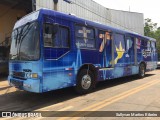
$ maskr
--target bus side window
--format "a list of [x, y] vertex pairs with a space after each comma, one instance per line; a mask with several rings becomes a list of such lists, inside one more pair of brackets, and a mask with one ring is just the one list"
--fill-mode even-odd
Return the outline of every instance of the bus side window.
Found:
[[151, 43], [151, 47], [154, 52], [156, 51], [156, 43], [152, 41]]
[[147, 43], [147, 50], [151, 51], [151, 42], [149, 40]]
[[64, 48], [68, 48], [69, 46], [69, 30], [68, 29], [64, 27], [60, 27], [60, 33], [61, 33], [59, 37], [61, 38], [61, 47]]
[[142, 42], [140, 38], [136, 38], [136, 47], [138, 51], [139, 51], [142, 45]]
[[54, 38], [53, 39], [52, 44], [53, 42], [52, 47], [57, 48], [69, 48], [69, 29], [66, 27], [60, 26], [58, 31]]
[[143, 42], [145, 43], [143, 45], [145, 49], [149, 47], [149, 45], [148, 41], [144, 39]]
[[52, 24], [45, 24], [44, 27], [43, 35], [44, 39], [44, 45], [45, 47], [60, 48], [69, 48], [69, 29], [67, 27], [59, 26], [58, 30], [55, 34], [54, 29], [54, 28]]
[[[106, 31], [106, 32], [100, 30], [99, 33], [99, 52], [103, 52], [103, 51], [106, 45], [108, 49], [108, 47], [112, 47], [111, 46], [111, 44], [110, 40], [111, 42], [111, 37], [112, 37], [111, 33]], [[110, 48], [110, 49], [111, 49], [112, 48]]]
[[44, 45], [46, 47], [52, 47], [52, 43], [53, 45], [52, 41], [53, 35], [52, 36], [52, 31], [53, 25], [51, 24], [44, 24], [43, 31]]
[[126, 52], [130, 51], [129, 50], [134, 48], [134, 38], [132, 37], [127, 37], [126, 40]]
[[93, 28], [79, 25], [76, 25], [75, 28], [76, 29], [75, 32], [76, 40], [76, 44], [77, 48], [84, 49], [95, 49], [96, 44], [95, 37], [95, 30]]
[[115, 38], [115, 51], [120, 52], [124, 52], [126, 50], [125, 43], [125, 38], [123, 34], [116, 33], [115, 36], [114, 40]]
[[114, 48], [115, 54], [114, 52], [115, 58], [115, 66], [117, 63], [122, 64], [120, 63], [125, 63], [125, 61], [124, 57], [123, 57], [126, 50], [125, 43], [125, 38], [124, 34], [122, 34], [116, 33], [114, 37], [115, 47]]

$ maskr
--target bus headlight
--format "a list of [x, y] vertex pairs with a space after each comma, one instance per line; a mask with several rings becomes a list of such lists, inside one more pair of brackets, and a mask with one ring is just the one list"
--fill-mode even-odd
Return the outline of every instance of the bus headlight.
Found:
[[9, 75], [12, 76], [13, 76], [13, 71], [10, 71]]
[[31, 76], [31, 78], [38, 78], [38, 74], [36, 73], [32, 73]]
[[31, 73], [26, 73], [26, 77], [29, 78], [31, 78]]

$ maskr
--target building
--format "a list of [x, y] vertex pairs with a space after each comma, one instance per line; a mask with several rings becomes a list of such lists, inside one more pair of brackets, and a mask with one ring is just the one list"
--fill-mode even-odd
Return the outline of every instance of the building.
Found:
[[25, 15], [31, 12], [32, 12], [32, 0], [0, 0], [0, 45], [3, 45], [8, 44], [15, 22]]
[[[45, 7], [51, 9], [55, 9], [62, 12], [69, 14], [73, 14], [79, 17], [89, 20], [102, 23], [102, 24], [111, 25], [111, 26], [126, 30], [131, 31], [133, 31], [142, 35], [144, 35], [144, 18], [142, 13], [131, 12], [127, 11], [123, 11], [115, 10], [103, 7], [103, 6], [97, 3], [92, 0], [52, 0], [36, 0], [36, 9], [44, 8]], [[67, 1], [69, 2], [66, 2]]]
[[130, 31], [133, 31], [142, 35], [144, 34], [144, 21], [143, 14], [139, 13], [124, 11], [115, 10], [106, 8], [100, 5], [92, 0], [85, 0], [87, 1], [81, 0], [0, 0], [0, 43], [7, 43], [2, 41], [6, 40], [9, 40], [15, 22], [25, 15], [35, 10], [37, 10], [41, 8], [47, 8], [57, 10], [61, 12], [64, 12], [68, 14], [73, 14], [79, 17], [93, 21], [108, 25], [122, 29]]

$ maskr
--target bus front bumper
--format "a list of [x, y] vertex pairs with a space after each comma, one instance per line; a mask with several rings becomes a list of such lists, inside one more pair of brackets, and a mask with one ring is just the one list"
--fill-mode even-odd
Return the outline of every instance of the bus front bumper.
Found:
[[23, 80], [14, 78], [10, 76], [8, 78], [9, 85], [12, 86], [13, 86], [21, 90], [23, 90], [36, 93], [40, 93], [41, 92], [40, 89], [40, 80], [38, 79], [31, 79]]
[[160, 62], [157, 62], [157, 68], [160, 68]]

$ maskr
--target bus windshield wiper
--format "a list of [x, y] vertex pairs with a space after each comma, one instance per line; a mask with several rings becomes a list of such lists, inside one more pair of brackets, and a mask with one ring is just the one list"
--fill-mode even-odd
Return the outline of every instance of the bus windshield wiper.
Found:
[[[29, 31], [32, 27], [30, 27], [31, 23], [29, 21], [22, 29], [20, 33], [19, 45], [20, 44], [21, 44], [23, 40], [28, 33]], [[25, 28], [27, 26], [26, 30]], [[24, 30], [24, 29], [25, 29], [25, 30]]]
[[[17, 52], [19, 55], [18, 56], [20, 57], [20, 53], [21, 45], [25, 37], [28, 33], [29, 31], [32, 27], [30, 22], [29, 22], [21, 29], [20, 36], [18, 42], [19, 46], [17, 50], [19, 50]], [[27, 26], [26, 30], [25, 28]], [[24, 29], [25, 29], [25, 30], [24, 30]]]

